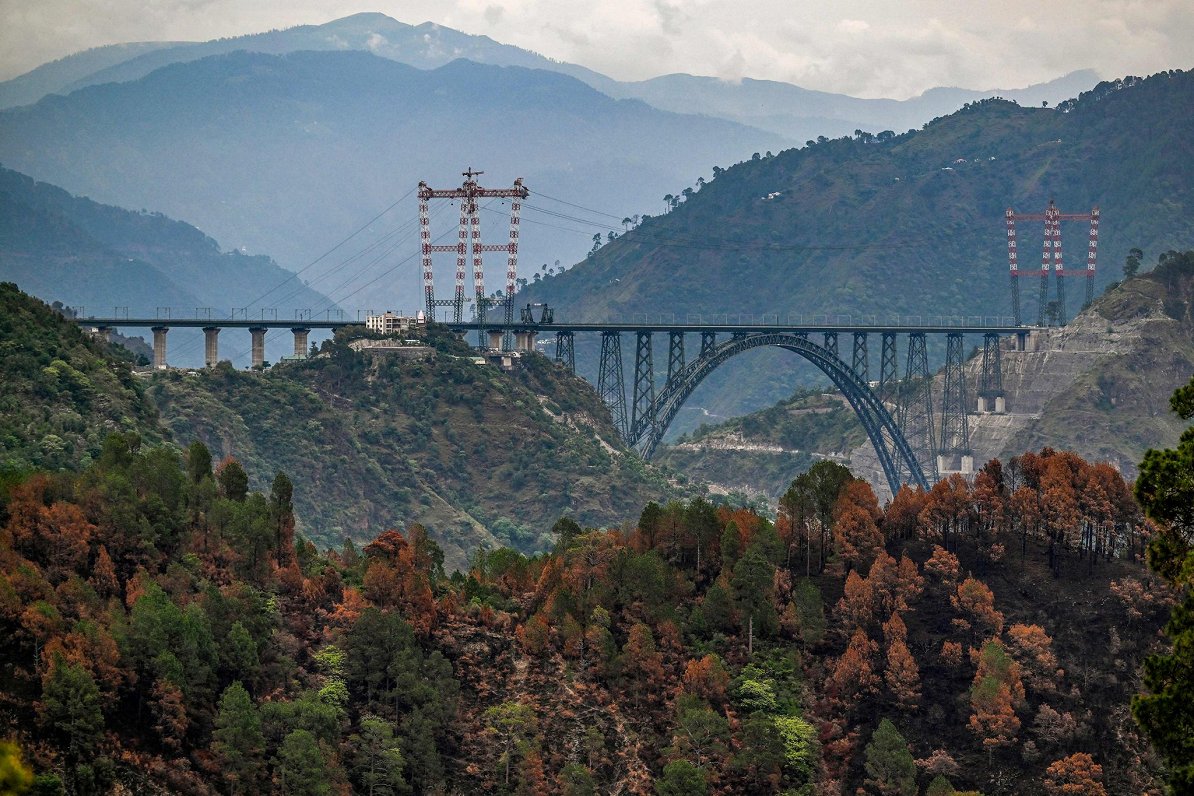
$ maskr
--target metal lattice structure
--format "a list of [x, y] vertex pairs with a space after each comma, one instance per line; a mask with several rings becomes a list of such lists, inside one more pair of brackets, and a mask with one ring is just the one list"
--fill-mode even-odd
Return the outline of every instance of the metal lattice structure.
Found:
[[1002, 379], [1001, 346], [999, 334], [984, 334], [984, 345], [978, 393], [981, 402], [980, 411], [995, 409], [997, 400], [1005, 396]]
[[[1066, 323], [1067, 316], [1064, 278], [1068, 275], [1084, 274], [1087, 280], [1085, 292], [1084, 308], [1093, 301], [1094, 278], [1096, 274], [1100, 211], [1096, 205], [1088, 214], [1062, 214], [1051, 199], [1045, 213], [1035, 214], [1017, 213], [1010, 207], [1005, 212], [1012, 304], [1014, 320], [1018, 326], [1021, 322], [1019, 277], [1026, 272], [1019, 270], [1016, 221], [1041, 221], [1044, 225], [1044, 231], [1039, 290], [1037, 326], [1045, 325], [1049, 309], [1048, 286], [1050, 269], [1054, 272], [1056, 288], [1056, 321], [1060, 326]], [[1088, 249], [1085, 271], [1065, 272], [1060, 221], [1089, 221]]]
[[[969, 438], [968, 409], [964, 368], [965, 357], [963, 349], [963, 334], [948, 334], [947, 339], [947, 353], [944, 371], [944, 387], [942, 401], [942, 413], [938, 453], [939, 457], [972, 457]], [[938, 469], [944, 469], [939, 462]], [[962, 465], [961, 470], [968, 469]]]
[[626, 404], [620, 337], [619, 332], [603, 332], [598, 379], [598, 393], [605, 404], [609, 407], [614, 425], [624, 438], [628, 438], [628, 431], [625, 402]]
[[652, 333], [639, 331], [636, 335], [636, 349], [632, 409], [630, 431], [630, 438], [637, 438], [642, 436], [645, 430], [653, 421], [652, 407], [655, 399]]
[[559, 331], [556, 337], [555, 361], [564, 364], [571, 373], [575, 374], [575, 358], [574, 335], [572, 331]]
[[[418, 195], [423, 278], [427, 317], [434, 320], [436, 307], [452, 307], [453, 322], [461, 324], [466, 300], [466, 271], [471, 257], [475, 306], [478, 320], [484, 321], [487, 307], [492, 303], [486, 298], [483, 252], [505, 252], [507, 256], [504, 298], [506, 324], [513, 323], [513, 295], [516, 287], [519, 228], [521, 202], [529, 193], [519, 177], [509, 189], [489, 189], [481, 187], [474, 179], [484, 173], [470, 168], [461, 175], [466, 177], [461, 187], [450, 189], [432, 189], [424, 182], [419, 182]], [[509, 238], [507, 244], [484, 244], [481, 235], [478, 199], [483, 198], [510, 198], [510, 215]], [[458, 239], [455, 244], [435, 245], [432, 241], [430, 226], [430, 203], [432, 199], [458, 200], [460, 210]], [[435, 299], [433, 253], [456, 253], [454, 293], [452, 299]], [[504, 341], [504, 348], [509, 349], [509, 339]], [[484, 330], [478, 330], [482, 339]]]
[[667, 380], [669, 384], [673, 382], [676, 377], [683, 369], [685, 365], [685, 336], [683, 332], [669, 332], [669, 350]]
[[898, 382], [899, 378], [896, 334], [889, 332], [884, 332], [881, 337], [882, 341], [879, 384], [878, 385], [878, 397], [887, 405], [896, 406], [898, 402]]
[[904, 381], [900, 384], [898, 424], [913, 451], [914, 455], [921, 464], [925, 475], [934, 484], [938, 478], [937, 461], [937, 448], [932, 397], [932, 375], [928, 367], [925, 334], [912, 332], [909, 337]]
[[867, 334], [864, 332], [856, 332], [853, 336], [853, 370], [855, 375], [864, 382], [869, 382], [869, 367], [867, 345]]

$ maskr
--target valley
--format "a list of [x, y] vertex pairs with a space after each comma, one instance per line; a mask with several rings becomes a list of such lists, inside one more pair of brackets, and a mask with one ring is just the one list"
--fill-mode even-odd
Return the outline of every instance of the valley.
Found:
[[[1194, 73], [1154, 66], [1146, 78], [1127, 73], [1184, 30], [1182, 13], [1141, 13], [1116, 47], [1089, 47], [1083, 15], [1056, 31], [1053, 58], [988, 69], [981, 84], [962, 67], [1014, 48], [998, 27], [960, 37], [958, 13], [901, 9], [916, 35], [874, 10], [823, 9], [797, 25], [800, 3], [764, 14], [755, 0], [710, 38], [716, 7], [600, 8], [523, 27], [518, 47], [487, 35], [532, 7], [444, 8], [419, 25], [369, 11], [319, 24], [282, 8], [203, 8], [224, 30], [146, 22], [150, 37], [121, 44], [120, 0], [102, 37], [94, 11], [72, 5], [95, 44], [0, 83], [0, 795], [348, 796], [354, 794], [929, 796], [1184, 794], [1194, 789], [1194, 427]], [[590, 55], [617, 30], [615, 77], [528, 46], [554, 38]], [[636, 63], [667, 63], [700, 34], [706, 72], [635, 75]], [[916, 87], [897, 98], [832, 93], [833, 79]], [[767, 80], [741, 71], [779, 36]], [[40, 9], [4, 19], [33, 37]], [[161, 6], [137, 14], [184, 20], [193, 10]], [[247, 18], [289, 23], [245, 34]], [[1032, 40], [1027, 15], [1013, 38]]]

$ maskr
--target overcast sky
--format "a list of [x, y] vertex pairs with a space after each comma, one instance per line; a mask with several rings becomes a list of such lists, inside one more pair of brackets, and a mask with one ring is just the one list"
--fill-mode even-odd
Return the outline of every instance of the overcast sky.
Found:
[[42, 63], [91, 46], [143, 40], [201, 40], [326, 21], [361, 11], [379, 11], [408, 24], [430, 21], [533, 50], [556, 59], [578, 63], [619, 79], [640, 79], [673, 72], [782, 80], [810, 88], [868, 97], [906, 98], [938, 84], [980, 89], [1021, 87], [1083, 68], [1093, 68], [1104, 78], [1194, 66], [1194, 2], [1188, 0], [1003, 0], [996, 2], [972, 0], [697, 0], [0, 0], [0, 79], [9, 79]]

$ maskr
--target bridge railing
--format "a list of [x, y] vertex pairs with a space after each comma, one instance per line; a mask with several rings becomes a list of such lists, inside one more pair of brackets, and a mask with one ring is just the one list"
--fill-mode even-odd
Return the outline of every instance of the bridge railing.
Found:
[[[622, 323], [629, 324], [705, 327], [710, 326], [774, 326], [778, 328], [816, 326], [863, 327], [867, 326], [918, 327], [932, 326], [943, 327], [1015, 326], [1014, 317], [997, 315], [961, 315], [899, 314], [881, 315], [874, 313], [705, 313], [672, 313], [636, 313], [626, 318]], [[579, 318], [569, 318], [569, 321], [580, 324], [590, 322]], [[592, 322], [601, 323], [609, 320], [604, 318]]]

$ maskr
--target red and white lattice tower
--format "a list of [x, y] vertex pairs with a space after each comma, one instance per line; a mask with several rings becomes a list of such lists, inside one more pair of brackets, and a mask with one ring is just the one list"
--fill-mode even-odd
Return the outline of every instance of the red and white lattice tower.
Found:
[[[419, 183], [418, 190], [424, 289], [428, 319], [435, 318], [435, 307], [450, 306], [453, 311], [453, 322], [460, 323], [463, 319], [467, 267], [471, 256], [477, 319], [483, 322], [489, 301], [486, 297], [483, 258], [483, 252], [504, 252], [508, 255], [504, 297], [506, 322], [513, 323], [513, 298], [517, 269], [518, 236], [521, 202], [530, 193], [522, 184], [522, 178], [516, 179], [511, 189], [489, 189], [479, 186], [474, 178], [484, 173], [470, 169], [461, 174], [466, 178], [461, 187], [452, 189], [432, 189], [424, 182]], [[481, 235], [478, 198], [507, 198], [511, 200], [509, 241], [505, 244], [484, 244]], [[429, 204], [432, 199], [458, 200], [460, 204], [459, 232], [456, 244], [434, 245], [431, 238]], [[453, 299], [435, 299], [433, 257], [436, 252], [454, 252], [456, 256], [455, 287]]]
[[[1054, 272], [1056, 285], [1057, 318], [1058, 324], [1066, 324], [1066, 301], [1064, 279], [1067, 275], [1064, 266], [1060, 221], [1090, 221], [1087, 265], [1084, 273], [1087, 278], [1084, 307], [1093, 301], [1093, 290], [1097, 259], [1098, 231], [1100, 212], [1096, 205], [1089, 214], [1062, 214], [1051, 200], [1045, 212], [1038, 214], [1019, 214], [1010, 208], [1005, 211], [1013, 310], [1016, 326], [1021, 323], [1018, 278], [1025, 273], [1018, 268], [1016, 221], [1043, 221], [1044, 233], [1040, 275], [1040, 286], [1038, 306], [1038, 325], [1044, 325], [1048, 300], [1048, 279], [1050, 270]], [[1084, 272], [1071, 271], [1068, 275], [1074, 276]]]

